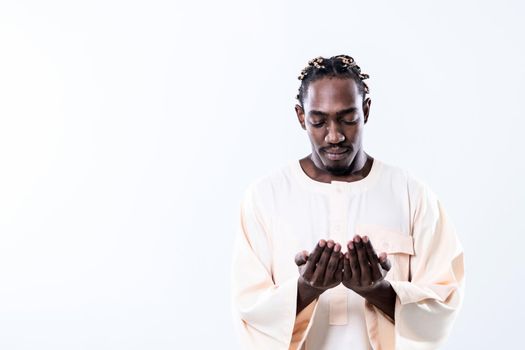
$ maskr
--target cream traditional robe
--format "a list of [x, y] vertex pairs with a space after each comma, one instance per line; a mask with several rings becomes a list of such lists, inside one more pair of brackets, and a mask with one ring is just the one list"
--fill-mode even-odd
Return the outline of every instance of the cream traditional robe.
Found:
[[[364, 179], [354, 182], [335, 181], [324, 183], [313, 180], [304, 173], [298, 161], [292, 162], [278, 171], [259, 179], [247, 188], [241, 206], [239, 228], [235, 246], [232, 268], [233, 311], [243, 349], [277, 350], [282, 349], [330, 350], [345, 349], [436, 349], [447, 336], [461, 304], [464, 275], [462, 248], [451, 223], [436, 196], [424, 185], [399, 168], [374, 160], [370, 173]], [[386, 278], [396, 291], [395, 324], [381, 311], [341, 284], [325, 292], [296, 316], [297, 282], [299, 274], [293, 258], [301, 250], [312, 250], [320, 238], [333, 239], [344, 246], [356, 234], [367, 235], [378, 252], [386, 251], [393, 265]]]

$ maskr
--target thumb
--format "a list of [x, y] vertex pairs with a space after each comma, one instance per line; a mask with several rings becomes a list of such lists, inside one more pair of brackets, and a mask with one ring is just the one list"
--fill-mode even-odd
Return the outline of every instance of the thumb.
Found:
[[387, 258], [387, 254], [383, 252], [379, 256], [379, 262], [381, 266], [384, 270], [389, 271], [391, 268], [391, 263], [389, 259]]
[[295, 257], [295, 262], [297, 266], [301, 266], [305, 264], [308, 258], [308, 253], [307, 251], [304, 251], [297, 253]]

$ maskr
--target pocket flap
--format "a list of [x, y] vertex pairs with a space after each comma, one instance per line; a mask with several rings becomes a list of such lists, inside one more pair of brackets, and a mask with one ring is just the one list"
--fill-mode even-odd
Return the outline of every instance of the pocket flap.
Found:
[[414, 255], [413, 237], [400, 231], [394, 230], [378, 225], [365, 225], [361, 224], [356, 226], [356, 234], [363, 236], [365, 235], [369, 237], [373, 246], [377, 253], [386, 252], [387, 254], [402, 253]]

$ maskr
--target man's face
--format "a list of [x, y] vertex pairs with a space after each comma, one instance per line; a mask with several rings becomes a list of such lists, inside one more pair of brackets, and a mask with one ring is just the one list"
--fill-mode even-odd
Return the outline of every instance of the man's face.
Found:
[[297, 104], [295, 108], [301, 126], [307, 131], [312, 147], [312, 160], [317, 168], [339, 176], [353, 170], [352, 163], [358, 153], [362, 152], [362, 133], [364, 124], [368, 118], [370, 99], [363, 100], [363, 96], [359, 93], [357, 85], [353, 79], [331, 78], [326, 77], [310, 83], [303, 104], [303, 108]]

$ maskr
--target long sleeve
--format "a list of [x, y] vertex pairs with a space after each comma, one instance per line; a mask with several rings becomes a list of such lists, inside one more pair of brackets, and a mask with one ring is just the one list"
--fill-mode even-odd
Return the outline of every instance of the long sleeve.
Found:
[[[272, 274], [272, 264], [273, 260], [271, 230], [271, 199], [265, 199], [253, 185], [246, 190], [241, 206], [240, 218], [234, 250], [232, 266], [232, 301], [234, 322], [236, 322], [242, 349], [298, 349], [305, 339], [317, 302], [313, 302], [296, 316], [297, 286], [298, 272], [281, 283], [276, 283]], [[295, 256], [290, 256], [291, 264]]]
[[414, 255], [410, 257], [410, 272], [409, 281], [390, 281], [397, 295], [395, 310], [395, 349], [437, 349], [447, 337], [462, 302], [464, 279], [464, 265], [462, 248], [455, 231], [442, 206], [435, 196], [426, 186], [422, 186], [412, 214], [412, 233], [414, 244]]

